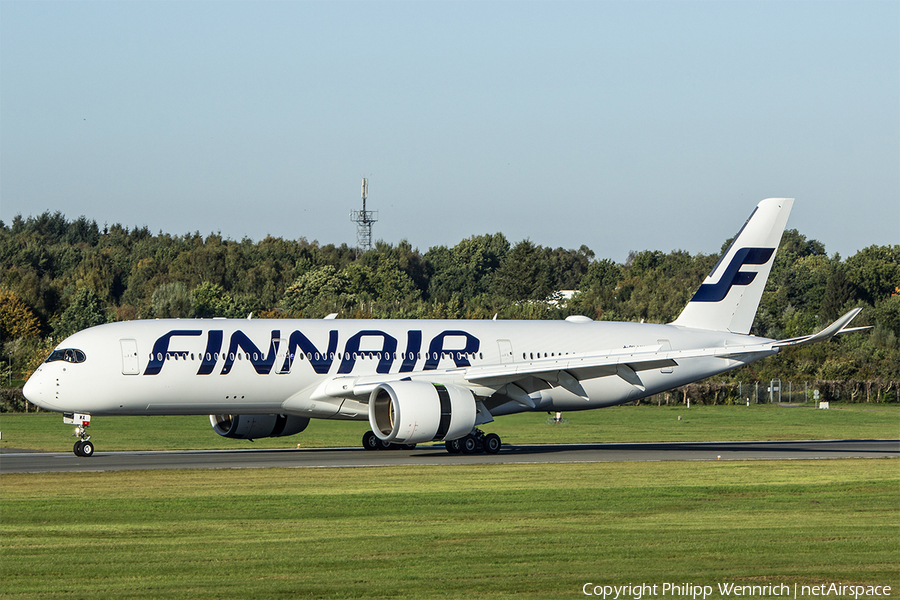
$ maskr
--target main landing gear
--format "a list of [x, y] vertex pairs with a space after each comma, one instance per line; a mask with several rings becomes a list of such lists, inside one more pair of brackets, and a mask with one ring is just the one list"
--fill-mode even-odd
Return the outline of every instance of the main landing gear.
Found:
[[473, 432], [464, 437], [453, 440], [446, 441], [445, 446], [448, 452], [452, 454], [477, 454], [481, 453], [494, 454], [498, 453], [502, 444], [500, 436], [494, 433], [487, 434], [476, 428]]
[[411, 450], [415, 448], [417, 444], [397, 444], [381, 440], [371, 431], [367, 431], [364, 435], [362, 441], [363, 448], [367, 450]]
[[[448, 452], [452, 454], [477, 454], [481, 453], [494, 454], [499, 452], [501, 445], [501, 437], [494, 433], [486, 434], [479, 429], [475, 429], [472, 433], [458, 439], [446, 441], [445, 446]], [[371, 431], [367, 431], [362, 438], [363, 448], [367, 450], [413, 450], [417, 444], [398, 444], [384, 441], [380, 439]]]

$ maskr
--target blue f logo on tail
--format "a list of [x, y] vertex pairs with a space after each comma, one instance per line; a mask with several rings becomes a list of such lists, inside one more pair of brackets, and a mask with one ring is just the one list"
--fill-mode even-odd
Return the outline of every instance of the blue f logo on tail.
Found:
[[766, 263], [774, 253], [775, 248], [742, 248], [736, 252], [730, 263], [718, 282], [713, 284], [702, 284], [691, 300], [691, 302], [719, 302], [726, 297], [732, 286], [738, 285], [743, 286], [749, 285], [756, 278], [757, 272], [748, 272], [740, 270], [743, 265], [761, 265]]

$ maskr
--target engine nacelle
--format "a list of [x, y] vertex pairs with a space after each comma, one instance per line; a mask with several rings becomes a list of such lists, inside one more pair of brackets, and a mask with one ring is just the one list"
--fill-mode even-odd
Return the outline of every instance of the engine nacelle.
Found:
[[430, 441], [453, 440], [469, 434], [475, 426], [476, 408], [474, 396], [470, 390], [455, 385], [442, 385], [418, 381], [398, 381], [379, 385], [371, 394], [369, 400], [369, 420], [372, 430], [379, 439], [400, 444], [413, 444]]
[[260, 438], [289, 436], [302, 432], [308, 425], [310, 419], [293, 415], [273, 414], [266, 415], [210, 415], [210, 422], [215, 432], [223, 437], [235, 439], [256, 439]]

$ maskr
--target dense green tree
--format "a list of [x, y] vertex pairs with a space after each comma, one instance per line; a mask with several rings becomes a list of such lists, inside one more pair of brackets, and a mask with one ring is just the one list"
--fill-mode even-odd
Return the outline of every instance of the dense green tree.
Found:
[[332, 265], [324, 265], [318, 268], [308, 271], [299, 277], [287, 290], [279, 306], [285, 311], [286, 316], [314, 318], [324, 316], [321, 312], [325, 307], [332, 308], [337, 303], [345, 303], [350, 292], [351, 283], [346, 274], [338, 270]]
[[779, 248], [779, 254], [792, 259], [797, 258], [802, 258], [808, 256], [826, 256], [825, 245], [816, 240], [808, 239], [795, 229], [786, 229], [783, 233], [781, 242]]
[[153, 292], [158, 286], [168, 281], [168, 273], [165, 265], [150, 257], [140, 257], [132, 265], [128, 279], [128, 286], [123, 296], [123, 302], [141, 307], [149, 306]]
[[59, 211], [52, 213], [47, 211], [36, 217], [27, 219], [23, 224], [26, 231], [42, 238], [45, 244], [57, 244], [61, 242], [69, 229], [69, 224], [63, 214]]
[[219, 243], [209, 243], [205, 244], [196, 238], [190, 243], [193, 247], [180, 252], [172, 260], [169, 269], [169, 276], [184, 283], [190, 287], [198, 285], [202, 282], [208, 282], [221, 285], [226, 281], [226, 264], [227, 246], [219, 240]]
[[552, 276], [547, 253], [529, 240], [523, 240], [517, 244], [503, 257], [499, 269], [494, 273], [492, 281], [491, 292], [502, 298], [515, 302], [531, 300], [545, 300], [554, 292]]
[[217, 317], [228, 318], [244, 318], [256, 311], [260, 311], [262, 307], [250, 297], [243, 295], [236, 296], [224, 291], [221, 285], [205, 282], [191, 290], [191, 316], [199, 318], [213, 318]]
[[352, 301], [365, 301], [392, 302], [397, 303], [414, 301], [418, 299], [419, 293], [410, 277], [401, 269], [397, 260], [389, 256], [379, 256], [377, 262], [373, 260], [368, 261], [362, 260], [347, 266], [342, 271], [348, 282], [348, 299]]
[[550, 265], [550, 270], [553, 281], [553, 290], [575, 290], [579, 288], [582, 279], [587, 273], [595, 253], [583, 244], [578, 250], [566, 250], [562, 248], [557, 248], [549, 255]]
[[819, 313], [822, 320], [826, 322], [832, 322], [840, 316], [846, 304], [853, 296], [853, 286], [846, 274], [846, 267], [835, 260], [831, 264], [828, 272]]
[[186, 318], [190, 316], [192, 307], [191, 296], [185, 284], [179, 281], [161, 284], [153, 292], [149, 309], [149, 315], [153, 318]]
[[[224, 239], [220, 234], [153, 234], [147, 227], [101, 226], [83, 216], [70, 222], [60, 213], [47, 212], [34, 217], [15, 216], [8, 225], [0, 221], [0, 286], [20, 299], [36, 318], [41, 334], [58, 336], [107, 320], [162, 316], [245, 317], [251, 312], [267, 316], [322, 317], [334, 311], [344, 317], [559, 319], [576, 313], [597, 319], [666, 322], [676, 318], [718, 257], [651, 250], [632, 253], [624, 264], [597, 257], [584, 245], [576, 250], [544, 247], [527, 240], [512, 245], [501, 233], [469, 237], [450, 247], [436, 245], [423, 254], [404, 241], [395, 245], [381, 241], [363, 255], [348, 246], [268, 237], [260, 241]], [[900, 246], [871, 246], [846, 259], [826, 255], [824, 245], [793, 230], [786, 230], [752, 332], [774, 338], [812, 333], [856, 305], [865, 308], [854, 324], [873, 326], [869, 333], [843, 336], [829, 343], [787, 350], [752, 368], [753, 376], [764, 378], [789, 372], [808, 377], [895, 377], [900, 366]], [[577, 289], [578, 293], [567, 303], [552, 300], [555, 291]], [[13, 359], [18, 365], [27, 363], [25, 355]], [[741, 377], [739, 372], [721, 377]]]
[[41, 276], [33, 269], [29, 267], [10, 266], [0, 273], [0, 285], [17, 294], [34, 312], [41, 323], [41, 327], [44, 334], [48, 329], [47, 324], [56, 315], [60, 305], [61, 289], [61, 283], [54, 280], [50, 274]]
[[29, 307], [14, 293], [7, 290], [0, 289], [0, 340], [13, 340], [21, 338], [37, 337], [40, 333], [39, 321]]
[[109, 322], [108, 313], [104, 306], [100, 297], [92, 290], [81, 288], [76, 291], [71, 298], [67, 307], [53, 327], [53, 336], [55, 340], [59, 341], [75, 333], [84, 329]]
[[96, 221], [89, 221], [86, 217], [82, 216], [68, 224], [66, 229], [65, 242], [69, 244], [78, 245], [95, 246], [99, 243], [100, 233]]
[[892, 295], [879, 301], [872, 310], [872, 316], [871, 320], [877, 323], [887, 331], [891, 332], [900, 340], [900, 289], [897, 293]]
[[463, 240], [451, 249], [444, 247], [433, 247], [426, 253], [425, 258], [432, 274], [429, 282], [428, 295], [433, 301], [446, 302], [455, 294], [471, 298], [487, 293], [491, 285], [491, 278], [498, 269], [509, 250], [509, 243], [503, 235], [499, 234], [475, 236]]
[[888, 246], [877, 246], [873, 245], [863, 249], [847, 260], [848, 275], [858, 291], [860, 299], [871, 304], [896, 292], [900, 284], [900, 245]]
[[617, 287], [623, 275], [623, 267], [609, 259], [603, 259], [592, 262], [589, 266], [587, 274], [582, 278], [577, 293], [568, 305], [577, 313], [585, 315], [598, 320], [604, 320], [614, 316]]
[[194, 317], [205, 318], [224, 317], [229, 311], [230, 307], [233, 302], [230, 295], [226, 294], [222, 286], [214, 283], [205, 282], [191, 290], [191, 312]]

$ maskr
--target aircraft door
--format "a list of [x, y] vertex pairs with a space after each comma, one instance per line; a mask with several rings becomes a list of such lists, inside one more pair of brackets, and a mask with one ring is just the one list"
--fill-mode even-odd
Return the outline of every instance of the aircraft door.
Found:
[[286, 359], [289, 351], [288, 339], [278, 339], [278, 349], [276, 354], [275, 367], [272, 372], [282, 374], [289, 373], [293, 362]]
[[120, 343], [122, 354], [122, 373], [125, 375], [138, 375], [140, 372], [137, 350], [137, 342], [133, 339], [121, 339]]
[[513, 362], [513, 352], [512, 345], [510, 340], [497, 340], [499, 348], [500, 354], [500, 359], [502, 364], [507, 364]]

